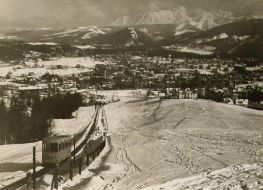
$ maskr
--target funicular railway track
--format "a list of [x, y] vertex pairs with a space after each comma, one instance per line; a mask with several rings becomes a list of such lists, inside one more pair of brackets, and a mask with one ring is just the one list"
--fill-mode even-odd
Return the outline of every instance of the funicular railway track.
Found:
[[[95, 129], [98, 122], [99, 115], [101, 108], [102, 110], [101, 106], [96, 106], [95, 112], [91, 122], [85, 127], [83, 131], [75, 135], [75, 139], [76, 141], [80, 140], [85, 134], [85, 138], [71, 151], [71, 157], [66, 158], [66, 159], [61, 162], [60, 165], [62, 165], [69, 161], [70, 160], [72, 156], [73, 156], [80, 152], [85, 146], [87, 142], [90, 138]], [[2, 188], [0, 188], [0, 190], [12, 190], [17, 189], [28, 183], [28, 176], [25, 177], [14, 182]], [[41, 169], [37, 171], [36, 170], [35, 177], [36, 179], [40, 178], [42, 175], [46, 174], [54, 169], [55, 168], [49, 167], [45, 167]]]
[[[91, 124], [91, 127], [89, 131], [85, 134], [85, 131], [84, 134], [82, 135], [86, 135], [84, 140], [71, 152], [71, 156], [73, 156], [77, 154], [86, 144], [89, 139], [94, 131], [98, 122], [98, 118], [101, 107], [97, 106], [99, 107], [96, 108], [95, 115]], [[88, 131], [89, 126], [87, 126], [85, 130], [86, 131], [87, 129]], [[64, 162], [68, 160], [69, 158], [68, 159], [64, 161]]]

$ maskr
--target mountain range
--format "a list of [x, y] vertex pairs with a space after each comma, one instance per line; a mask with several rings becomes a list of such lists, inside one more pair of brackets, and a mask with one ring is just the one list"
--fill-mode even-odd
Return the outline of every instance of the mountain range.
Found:
[[178, 25], [178, 29], [189, 27], [193, 27], [200, 30], [204, 30], [209, 29], [218, 25], [224, 24], [233, 21], [234, 19], [231, 12], [221, 11], [221, 10], [210, 12], [200, 9], [195, 9], [190, 12], [184, 7], [180, 7], [172, 10], [163, 10], [147, 12], [146, 11], [140, 12], [136, 14], [128, 16], [123, 16], [118, 18], [110, 24], [113, 26], [130, 26], [141, 25], [164, 24], [173, 24]]
[[22, 30], [17, 30], [0, 33], [0, 40], [22, 40], [26, 42], [50, 42], [62, 44], [66, 44], [90, 47], [119, 48], [134, 47], [161, 48], [176, 52], [184, 52], [205, 55], [244, 56], [253, 56], [262, 57], [263, 47], [263, 19], [258, 18], [242, 18], [234, 16], [229, 12], [219, 10], [210, 12], [200, 9], [189, 11], [183, 7], [171, 10], [161, 10], [153, 12], [141, 12], [137, 14], [122, 17], [118, 18], [107, 27], [89, 26], [67, 29], [59, 29], [55, 30], [47, 28], [42, 28]]

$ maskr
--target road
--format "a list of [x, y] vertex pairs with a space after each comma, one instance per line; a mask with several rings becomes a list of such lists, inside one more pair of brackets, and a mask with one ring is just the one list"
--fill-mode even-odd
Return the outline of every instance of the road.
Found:
[[263, 118], [263, 112], [258, 111], [236, 106], [204, 101], [182, 100], [169, 100], [165, 101], [151, 100], [152, 101], [122, 102], [110, 104], [105, 107], [109, 125], [109, 135], [111, 139], [112, 150], [105, 159], [101, 167], [95, 171], [97, 175], [88, 180], [86, 184], [76, 189], [139, 189], [164, 183], [179, 178], [187, 177], [204, 173], [209, 173], [213, 171], [235, 165], [250, 164], [257, 164], [261, 165], [263, 161], [263, 132], [262, 128]]

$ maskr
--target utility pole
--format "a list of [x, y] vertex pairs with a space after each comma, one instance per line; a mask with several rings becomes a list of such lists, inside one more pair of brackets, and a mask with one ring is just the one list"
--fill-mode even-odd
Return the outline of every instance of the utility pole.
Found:
[[72, 159], [70, 157], [70, 164], [69, 162], [70, 168], [70, 180], [73, 181], [73, 174], [72, 163]]
[[76, 145], [76, 139], [74, 135], [74, 155], [73, 160], [75, 164], [76, 155], [75, 157], [76, 151], [75, 153]]
[[87, 154], [87, 158], [86, 162], [87, 160], [86, 165], [89, 166], [89, 154]]
[[7, 139], [6, 135], [7, 137], [7, 132], [5, 130], [5, 140], [4, 144], [6, 145], [7, 143]]
[[96, 156], [95, 157], [96, 151], [94, 149], [93, 153], [92, 157], [93, 155], [93, 162], [95, 160]]
[[79, 175], [81, 175], [82, 169], [82, 160], [84, 159], [80, 158], [79, 161]]
[[58, 189], [58, 164], [56, 164], [54, 172], [54, 188], [57, 189]]
[[37, 147], [33, 146], [33, 177], [32, 175], [33, 179], [33, 189], [36, 189], [36, 148]]

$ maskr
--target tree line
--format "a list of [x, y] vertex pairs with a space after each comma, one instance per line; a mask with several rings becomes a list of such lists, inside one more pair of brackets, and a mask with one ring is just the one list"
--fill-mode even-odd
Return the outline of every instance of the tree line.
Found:
[[11, 103], [8, 109], [3, 100], [0, 103], [0, 144], [27, 143], [37, 141], [42, 139], [47, 136], [50, 125], [52, 119], [64, 119], [72, 117], [72, 112], [76, 111], [82, 104], [82, 96], [79, 94], [66, 94], [64, 95], [59, 93], [53, 96], [42, 98], [38, 95], [30, 96], [22, 94], [11, 98]]

